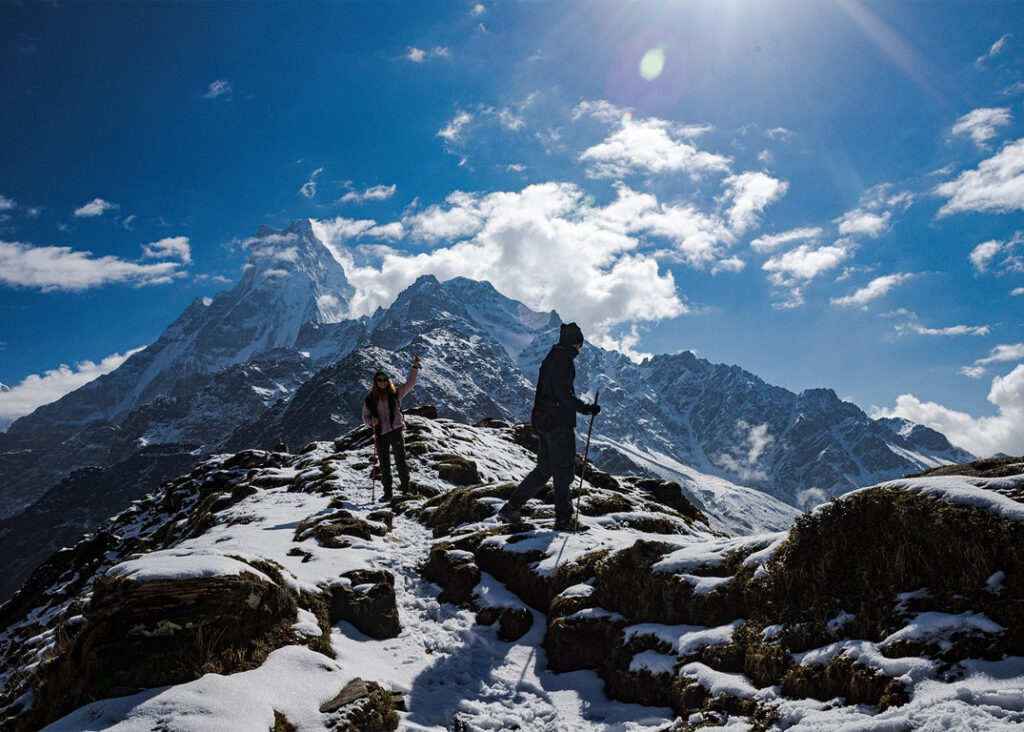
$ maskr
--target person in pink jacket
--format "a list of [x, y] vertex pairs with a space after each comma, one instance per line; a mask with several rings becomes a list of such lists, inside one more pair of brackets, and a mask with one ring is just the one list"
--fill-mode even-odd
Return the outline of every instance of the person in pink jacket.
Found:
[[361, 419], [365, 425], [372, 428], [377, 438], [377, 450], [380, 462], [381, 482], [384, 490], [381, 501], [386, 502], [392, 499], [391, 453], [393, 453], [402, 493], [409, 491], [409, 472], [406, 460], [404, 437], [405, 420], [401, 410], [401, 401], [412, 389], [416, 382], [420, 361], [416, 354], [405, 383], [396, 388], [387, 372], [382, 369], [375, 373], [372, 386], [364, 402]]

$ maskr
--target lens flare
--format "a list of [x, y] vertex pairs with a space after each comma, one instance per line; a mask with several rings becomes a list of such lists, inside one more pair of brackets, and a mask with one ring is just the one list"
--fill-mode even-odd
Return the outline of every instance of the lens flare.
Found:
[[665, 44], [658, 44], [657, 46], [647, 51], [643, 56], [639, 65], [639, 72], [642, 78], [648, 81], [652, 81], [659, 77], [664, 69], [665, 61]]
[[632, 115], [630, 111], [624, 111], [621, 121], [621, 125], [623, 128], [627, 127], [631, 124], [632, 120]]

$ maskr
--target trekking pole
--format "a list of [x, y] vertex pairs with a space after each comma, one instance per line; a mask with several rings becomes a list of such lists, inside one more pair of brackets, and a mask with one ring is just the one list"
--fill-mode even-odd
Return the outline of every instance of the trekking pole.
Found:
[[[592, 429], [596, 414], [591, 414], [590, 423], [588, 429], [585, 451], [581, 471], [574, 522], [573, 533], [576, 533], [578, 529], [578, 520], [580, 505], [580, 501], [582, 496], [583, 480], [586, 468]], [[599, 389], [595, 394], [594, 404], [598, 404], [599, 393]]]
[[371, 461], [372, 466], [371, 477], [371, 502], [375, 502], [375, 478], [377, 467], [378, 458], [377, 455], [377, 436], [376, 429], [374, 429], [373, 453]]

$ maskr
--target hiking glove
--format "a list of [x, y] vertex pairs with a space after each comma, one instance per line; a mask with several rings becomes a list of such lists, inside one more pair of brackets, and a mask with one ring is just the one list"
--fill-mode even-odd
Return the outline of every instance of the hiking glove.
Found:
[[599, 414], [601, 409], [600, 405], [596, 404], [587, 405], [583, 411], [584, 414], [595, 415]]

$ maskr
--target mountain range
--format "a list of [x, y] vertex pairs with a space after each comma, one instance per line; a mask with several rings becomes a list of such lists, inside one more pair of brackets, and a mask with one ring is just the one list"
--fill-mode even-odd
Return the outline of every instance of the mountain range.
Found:
[[[489, 283], [457, 278], [442, 283], [432, 276], [421, 276], [388, 307], [358, 318], [345, 317], [356, 294], [341, 260], [311, 221], [301, 219], [282, 231], [263, 226], [252, 243], [250, 259], [238, 284], [214, 297], [197, 299], [151, 345], [127, 359], [118, 369], [14, 422], [0, 437], [0, 536], [4, 559], [0, 599], [7, 598], [40, 560], [210, 454], [328, 440], [356, 426], [372, 372], [383, 367], [403, 382], [414, 353], [421, 357], [424, 369], [405, 406], [433, 405], [441, 417], [472, 423], [491, 418], [516, 423], [527, 418], [539, 363], [557, 338], [561, 314], [538, 312], [497, 292]], [[733, 533], [783, 529], [804, 509], [856, 488], [944, 464], [973, 459], [935, 430], [901, 420], [874, 420], [827, 388], [794, 393], [768, 383], [737, 366], [713, 364], [689, 352], [661, 355], [636, 363], [622, 354], [588, 344], [577, 359], [576, 392], [591, 400], [599, 389], [602, 411], [594, 424], [590, 455], [602, 468], [679, 482], [685, 494], [706, 511], [715, 529]]]

